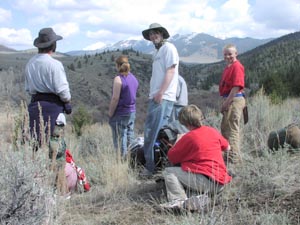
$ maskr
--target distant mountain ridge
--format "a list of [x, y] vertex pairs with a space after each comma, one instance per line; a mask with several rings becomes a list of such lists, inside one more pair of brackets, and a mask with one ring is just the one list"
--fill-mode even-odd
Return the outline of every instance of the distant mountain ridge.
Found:
[[[211, 63], [221, 61], [223, 58], [222, 50], [225, 45], [231, 43], [237, 46], [239, 54], [243, 53], [265, 44], [275, 39], [274, 38], [264, 39], [257, 39], [248, 37], [244, 38], [239, 38], [235, 37], [224, 39], [217, 38], [207, 34], [203, 33], [193, 33], [184, 35], [178, 34], [170, 37], [168, 40], [175, 45], [178, 51], [181, 61], [191, 63]], [[71, 56], [76, 56], [93, 55], [109, 51], [114, 51], [119, 50], [130, 49], [147, 54], [152, 54], [155, 50], [153, 46], [152, 42], [144, 40], [122, 40], [99, 49], [93, 50], [78, 50], [66, 52], [60, 54], [65, 54]], [[20, 51], [15, 50], [2, 45], [0, 45], [0, 52], [6, 53], [21, 52], [33, 52], [38, 51], [35, 49], [31, 49]]]
[[8, 53], [13, 52], [17, 52], [17, 51], [11, 48], [9, 48], [3, 45], [0, 45], [0, 52], [7, 52]]
[[[223, 59], [222, 48], [227, 44], [231, 43], [236, 45], [240, 54], [250, 50], [256, 47], [267, 43], [274, 39], [271, 38], [267, 39], [256, 39], [248, 37], [246, 38], [236, 38], [236, 37], [224, 39], [220, 39], [204, 33], [193, 33], [184, 35], [177, 34], [167, 39], [176, 46], [178, 51], [179, 55], [183, 61], [201, 63], [203, 60], [205, 64], [206, 63], [216, 62]], [[105, 51], [113, 51], [127, 49], [131, 48], [137, 51], [147, 54], [153, 53], [154, 49], [153, 45], [150, 41], [142, 40], [123, 40], [114, 44], [108, 45], [102, 48], [96, 50], [88, 51], [74, 51], [66, 52], [66, 54], [73, 56], [78, 56], [87, 54], [92, 55], [97, 53], [101, 53]]]

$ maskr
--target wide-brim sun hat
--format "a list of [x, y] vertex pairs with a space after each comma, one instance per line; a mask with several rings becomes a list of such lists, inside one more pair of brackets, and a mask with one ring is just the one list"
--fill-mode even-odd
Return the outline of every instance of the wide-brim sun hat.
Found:
[[58, 35], [54, 32], [52, 28], [44, 28], [40, 30], [39, 33], [38, 37], [34, 40], [34, 46], [38, 48], [46, 48], [50, 46], [55, 42], [59, 40], [63, 39], [62, 36]]
[[170, 37], [170, 36], [166, 28], [165, 28], [159, 24], [157, 23], [154, 23], [150, 24], [149, 28], [143, 31], [142, 32], [143, 37], [147, 40], [150, 40], [149, 36], [149, 32], [152, 30], [157, 30], [161, 31], [162, 34], [164, 39], [166, 39]]

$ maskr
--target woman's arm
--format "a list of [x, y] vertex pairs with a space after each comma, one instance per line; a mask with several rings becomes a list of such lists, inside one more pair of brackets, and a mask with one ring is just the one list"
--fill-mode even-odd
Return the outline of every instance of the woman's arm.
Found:
[[121, 90], [122, 84], [121, 80], [119, 76], [117, 76], [114, 78], [113, 87], [113, 92], [109, 108], [109, 114], [108, 112], [109, 117], [112, 117], [114, 114], [119, 101]]

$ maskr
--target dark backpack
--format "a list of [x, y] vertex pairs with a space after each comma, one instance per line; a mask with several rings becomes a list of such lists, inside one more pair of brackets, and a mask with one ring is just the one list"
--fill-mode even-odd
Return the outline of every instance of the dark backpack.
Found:
[[178, 120], [176, 120], [166, 125], [161, 128], [158, 134], [157, 140], [164, 142], [169, 145], [174, 145], [177, 139], [177, 135], [180, 134], [188, 132], [187, 128], [181, 124], [180, 124]]
[[[175, 144], [178, 134], [180, 134], [188, 132], [187, 128], [179, 123], [179, 121], [174, 121], [164, 126], [159, 130], [156, 141], [153, 148], [154, 154], [154, 159], [156, 166], [156, 168], [160, 170], [169, 164], [168, 157], [167, 159], [167, 154], [170, 148]], [[129, 146], [128, 151], [130, 155], [130, 164], [132, 168], [144, 165], [145, 161], [143, 149], [144, 145], [144, 139], [141, 137], [139, 137]]]

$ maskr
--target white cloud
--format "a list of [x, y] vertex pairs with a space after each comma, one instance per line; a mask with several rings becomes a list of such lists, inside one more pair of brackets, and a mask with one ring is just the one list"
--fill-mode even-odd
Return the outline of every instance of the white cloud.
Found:
[[218, 17], [226, 20], [223, 22], [229, 21], [227, 20], [234, 22], [247, 21], [249, 18], [249, 10], [250, 4], [249, 6], [248, 0], [229, 0], [223, 4], [220, 9], [220, 17]]
[[89, 31], [87, 32], [86, 35], [88, 38], [96, 39], [105, 38], [112, 36], [114, 34], [110, 31], [106, 30], [99, 30], [95, 32]]
[[99, 42], [95, 43], [84, 48], [82, 49], [85, 50], [94, 50], [99, 49], [106, 46], [106, 44], [102, 42]]
[[30, 30], [26, 29], [21, 29], [17, 30], [9, 28], [0, 28], [0, 43], [5, 43], [6, 46], [11, 47], [15, 47], [15, 46], [31, 48], [33, 45], [33, 41]]
[[258, 23], [262, 23], [266, 25], [266, 28], [277, 29], [282, 29], [286, 30], [293, 29], [297, 26], [299, 27], [300, 23], [300, 4], [299, 0], [285, 0], [284, 3], [280, 0], [272, 0], [272, 4], [268, 4], [269, 2], [262, 0], [257, 0], [252, 10], [253, 17]]
[[76, 11], [81, 10], [79, 11], [86, 10], [93, 10], [106, 9], [111, 6], [112, 2], [108, 0], [95, 0], [97, 1], [89, 0], [51, 0], [50, 3], [50, 7], [54, 8], [52, 9], [71, 11]]
[[105, 20], [102, 15], [101, 11], [95, 10], [87, 10], [89, 11], [84, 11], [76, 13], [74, 14], [73, 12], [69, 17], [72, 21], [76, 21], [77, 23], [86, 24], [94, 25], [98, 25], [103, 22], [105, 21]]
[[207, 21], [213, 21], [217, 16], [217, 14], [216, 10], [211, 7], [207, 6], [209, 7], [206, 7], [202, 15], [203, 15], [203, 19]]
[[64, 23], [56, 24], [52, 26], [55, 32], [60, 35], [64, 37], [68, 37], [73, 35], [79, 33], [80, 30], [78, 24], [69, 22], [70, 23]]
[[11, 20], [11, 12], [8, 10], [7, 10], [0, 8], [0, 23], [6, 23]]
[[77, 4], [75, 0], [52, 0], [51, 5], [61, 8], [59, 7], [67, 7], [65, 6], [70, 7], [77, 5]]
[[24, 12], [28, 14], [37, 13], [44, 13], [48, 11], [49, 1], [50, 0], [31, 0], [30, 2], [27, 0], [18, 0], [14, 1], [14, 8], [15, 8]]
[[[203, 32], [214, 36], [223, 38], [236, 36], [241, 37], [252, 37], [257, 38], [278, 37], [285, 34], [299, 30], [300, 13], [300, 4], [299, 0], [287, 0], [282, 3], [282, 0], [272, 0], [271, 3], [265, 0], [151, 0], [128, 0], [124, 1], [116, 0], [34, 0], [30, 2], [27, 0], [11, 0], [0, 6], [0, 23], [5, 24], [5, 28], [17, 29], [22, 28], [30, 30], [34, 36], [43, 27], [53, 27], [57, 33], [66, 38], [69, 46], [81, 49], [85, 46], [92, 46], [94, 41], [101, 40], [101, 43], [112, 43], [132, 37], [142, 38], [141, 31], [147, 29], [151, 23], [157, 22], [164, 26], [169, 31], [170, 35], [181, 34], [199, 33]], [[63, 47], [67, 48], [65, 44]]]
[[88, 15], [86, 22], [91, 24], [93, 25], [97, 25], [101, 23], [102, 21], [103, 23], [103, 19], [101, 17], [94, 15], [90, 15], [89, 17]]

